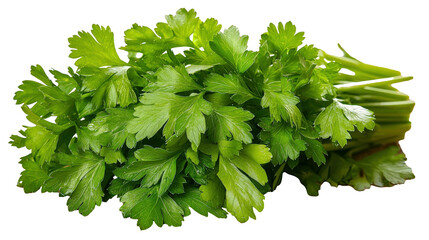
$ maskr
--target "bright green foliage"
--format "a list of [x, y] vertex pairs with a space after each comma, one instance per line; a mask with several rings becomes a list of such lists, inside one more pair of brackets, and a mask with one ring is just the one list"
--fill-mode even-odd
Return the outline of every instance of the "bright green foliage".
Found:
[[135, 135], [129, 133], [126, 128], [126, 123], [133, 119], [133, 113], [132, 109], [110, 108], [103, 112], [98, 113], [96, 117], [88, 125], [88, 129], [93, 133], [89, 140], [92, 141], [98, 141], [113, 149], [118, 149], [122, 147], [125, 142], [127, 147], [132, 148], [136, 145]]
[[202, 89], [189, 75], [186, 71], [184, 67], [178, 67], [174, 68], [171, 66], [167, 66], [157, 71], [157, 81], [150, 85], [145, 88], [145, 90], [150, 92], [155, 91], [176, 93]]
[[[405, 165], [405, 155], [400, 153], [397, 147], [392, 146], [382, 151], [380, 151], [363, 159], [356, 161], [355, 164], [363, 174], [354, 177], [349, 183], [357, 190], [363, 190], [369, 188], [371, 184], [379, 187], [390, 186], [404, 183], [408, 179], [413, 179], [414, 175], [409, 167]], [[357, 172], [354, 168], [352, 171]]]
[[[129, 131], [133, 133], [137, 133], [136, 138], [140, 140], [147, 137], [150, 138], [165, 124], [163, 132], [166, 137], [170, 137], [174, 134], [179, 135], [186, 133], [186, 135], [195, 150], [198, 146], [201, 140], [201, 133], [206, 132], [206, 124], [204, 115], [209, 115], [212, 111], [212, 106], [208, 101], [204, 100], [202, 94], [186, 96], [185, 97], [167, 93], [156, 92], [146, 94], [142, 97], [141, 102], [146, 105], [136, 107], [135, 115], [139, 117], [131, 121], [128, 127]], [[147, 125], [152, 127], [148, 129]], [[142, 124], [147, 124], [146, 126]]]
[[354, 131], [355, 126], [361, 133], [366, 128], [372, 130], [375, 126], [373, 114], [372, 112], [360, 106], [354, 105], [341, 104], [338, 100], [334, 100], [331, 104], [322, 111], [317, 117], [315, 121], [315, 125], [320, 125], [321, 130], [320, 135], [323, 138], [327, 138], [332, 137], [332, 142], [338, 142], [342, 146], [346, 146], [347, 140], [351, 138], [349, 131]]
[[101, 68], [85, 68], [80, 71], [80, 75], [84, 76], [82, 87], [84, 92], [89, 92], [93, 94], [92, 103], [94, 109], [98, 109], [103, 106], [107, 108], [112, 108], [119, 104], [121, 107], [125, 107], [133, 103], [137, 102], [137, 97], [132, 87], [127, 73], [129, 69], [128, 65], [119, 67]]
[[242, 144], [238, 141], [234, 140], [230, 141], [223, 140], [218, 143], [218, 145], [220, 154], [224, 157], [229, 159], [239, 155], [240, 154], [240, 150], [243, 148]]
[[170, 116], [168, 124], [166, 126], [167, 130], [164, 133], [168, 136], [172, 134], [172, 128], [168, 128], [173, 125], [173, 121], [175, 122], [174, 127], [174, 131], [176, 135], [180, 135], [186, 132], [187, 137], [192, 144], [192, 148], [195, 150], [199, 146], [201, 139], [201, 134], [206, 131], [206, 124], [204, 115], [209, 115], [212, 111], [212, 105], [207, 101], [203, 99], [203, 94], [193, 96], [185, 97], [177, 97], [177, 101], [173, 103], [172, 107], [170, 111]]
[[215, 52], [240, 73], [245, 72], [253, 63], [256, 57], [257, 53], [251, 51], [247, 51], [248, 36], [240, 36], [239, 30], [236, 27], [232, 26], [227, 29], [223, 33], [216, 35], [210, 43], [211, 49]]
[[[73, 89], [78, 88], [79, 88], [78, 82], [71, 76], [70, 76], [67, 74], [62, 73], [56, 70], [50, 70], [50, 72], [54, 77], [55, 78], [59, 88], [66, 93], [70, 93]], [[73, 74], [73, 69], [69, 68], [69, 73]]]
[[253, 95], [240, 78], [239, 76], [235, 75], [228, 75], [224, 77], [217, 74], [213, 74], [204, 82], [207, 87], [208, 92], [209, 91], [221, 93], [232, 94], [231, 99], [239, 104], [241, 104], [255, 97]]
[[256, 217], [255, 210], [262, 211], [264, 207], [264, 193], [276, 190], [285, 172], [297, 177], [306, 188], [309, 195], [317, 195], [323, 182], [328, 181], [332, 186], [349, 185], [358, 190], [366, 189], [373, 185], [383, 187], [402, 183], [414, 177], [397, 143], [410, 128], [409, 116], [415, 103], [390, 85], [394, 82], [409, 80], [397, 71], [366, 64], [353, 58], [340, 47], [344, 53], [343, 57], [332, 56], [311, 45], [303, 45], [304, 35], [290, 22], [269, 25], [261, 37], [259, 49], [255, 52], [248, 49], [248, 36], [242, 35], [234, 25], [224, 29], [215, 18], [200, 20], [194, 10], [179, 9], [175, 14], [169, 15], [153, 29], [135, 24], [125, 32], [125, 46], [119, 48], [128, 52], [128, 60], [119, 59], [111, 28], [93, 25], [90, 32], [82, 31], [70, 38], [71, 58], [76, 59], [76, 69], [69, 67], [66, 73], [55, 70], [46, 71], [39, 65], [31, 66], [31, 74], [36, 80], [23, 80], [14, 97], [29, 121], [18, 134], [11, 136], [10, 145], [20, 148], [25, 147], [32, 152], [21, 158], [22, 172], [17, 184], [27, 193], [39, 191], [58, 193], [62, 196], [68, 196], [68, 209], [86, 216], [103, 202], [117, 196], [122, 203], [120, 210], [125, 218], [136, 219], [141, 230], [156, 225], [181, 226], [183, 220], [192, 210], [204, 216], [211, 215], [224, 219], [230, 212], [240, 223]]
[[267, 33], [262, 35], [262, 39], [267, 40], [270, 48], [275, 51], [282, 52], [287, 50], [296, 48], [301, 45], [304, 38], [304, 33], [302, 32], [296, 33], [296, 27], [290, 21], [283, 25], [280, 21], [277, 28], [272, 22], [269, 26]]
[[27, 129], [25, 132], [26, 139], [25, 144], [26, 147], [31, 150], [33, 155], [41, 164], [50, 162], [57, 146], [58, 139], [58, 135], [40, 126], [35, 126]]
[[176, 161], [179, 156], [162, 149], [156, 149], [146, 146], [146, 147], [138, 150], [135, 155], [138, 160], [128, 164], [121, 168], [115, 170], [115, 175], [123, 179], [131, 181], [136, 181], [142, 179], [141, 186], [146, 187], [150, 187], [160, 182], [158, 192], [160, 196], [164, 194], [172, 183], [176, 172]]
[[301, 114], [299, 110], [296, 105], [299, 101], [293, 94], [289, 93], [284, 93], [274, 92], [266, 90], [263, 97], [261, 102], [261, 106], [265, 108], [269, 106], [270, 114], [274, 121], [279, 121], [283, 120], [288, 122], [292, 125], [301, 126]]
[[309, 195], [317, 195], [321, 184], [325, 181], [329, 182], [332, 186], [345, 185], [349, 185], [359, 191], [367, 189], [372, 185], [380, 187], [387, 187], [403, 183], [407, 180], [414, 179], [415, 177], [410, 168], [405, 163], [405, 158], [404, 154], [400, 153], [398, 146], [388, 146], [388, 147], [371, 155], [361, 158], [352, 158], [349, 156], [341, 156], [336, 154], [332, 154], [324, 166], [319, 169], [318, 172], [309, 171], [305, 174], [312, 177], [303, 182], [307, 189], [308, 190], [313, 188], [314, 190], [309, 191]]
[[311, 159], [319, 166], [325, 163], [326, 161], [325, 155], [327, 155], [327, 153], [322, 144], [318, 141], [314, 139], [309, 139], [304, 137], [304, 140], [307, 146], [306, 147], [305, 154], [307, 158], [307, 159]]
[[189, 12], [184, 9], [179, 9], [176, 13], [176, 15], [167, 15], [166, 18], [168, 24], [171, 28], [174, 33], [175, 36], [179, 38], [189, 38], [192, 33], [193, 33], [195, 28], [199, 21], [200, 20], [196, 17], [196, 13], [192, 8]]
[[25, 170], [21, 173], [21, 176], [18, 181], [18, 186], [24, 187], [23, 188], [26, 193], [28, 193], [37, 192], [41, 187], [45, 181], [49, 178], [48, 173], [46, 167], [42, 167], [34, 161], [34, 160], [30, 155], [26, 155], [28, 156], [23, 157], [20, 163]]
[[55, 156], [59, 159], [59, 164], [63, 165], [63, 166], [51, 172], [49, 179], [47, 179], [42, 188], [42, 191], [55, 192], [60, 192], [61, 194], [70, 196], [67, 202], [70, 211], [77, 210], [83, 215], [85, 216], [92, 212], [96, 205], [100, 205], [104, 194], [101, 187], [101, 183], [104, 177], [105, 165], [103, 159], [91, 153], [76, 155], [69, 155], [62, 153]]
[[[289, 160], [295, 160], [299, 157], [301, 152], [307, 150], [306, 142], [302, 138], [298, 132], [285, 124], [277, 123], [270, 125], [266, 123], [261, 124], [266, 132], [262, 132], [262, 138], [269, 143], [270, 149], [273, 155], [273, 164], [280, 164]], [[323, 148], [319, 150], [323, 152]]]
[[193, 41], [197, 46], [202, 47], [206, 50], [211, 50], [209, 45], [210, 41], [212, 41], [214, 36], [220, 31], [222, 26], [220, 25], [216, 19], [210, 18], [205, 21], [198, 24], [194, 30], [193, 35]]
[[201, 185], [200, 188], [201, 194], [201, 198], [206, 201], [211, 203], [214, 207], [219, 207], [223, 206], [225, 198], [226, 191], [225, 188], [220, 180], [217, 176], [211, 176], [206, 185]]
[[219, 218], [226, 218], [226, 212], [218, 207], [214, 207], [209, 203], [201, 199], [201, 193], [198, 189], [192, 188], [188, 188], [190, 189], [186, 189], [185, 193], [175, 196], [175, 201], [181, 206], [184, 211], [185, 216], [189, 215], [191, 212], [190, 213], [189, 207], [200, 214], [206, 216], [210, 213]]
[[124, 204], [120, 209], [122, 212], [124, 217], [128, 217], [139, 220], [137, 224], [142, 230], [149, 228], [154, 222], [159, 226], [166, 224], [169, 226], [180, 226], [183, 220], [184, 210], [167, 194], [160, 196], [157, 194], [158, 190], [155, 186], [155, 188], [137, 188], [128, 192], [120, 198]]
[[30, 104], [43, 100], [43, 94], [37, 89], [42, 86], [44, 85], [34, 81], [25, 80], [22, 85], [18, 86], [20, 87], [18, 88], [22, 90], [17, 92], [16, 91], [14, 99], [17, 101], [17, 104], [23, 104], [21, 103]]
[[213, 113], [207, 117], [208, 131], [207, 133], [209, 138], [214, 142], [218, 142], [232, 137], [234, 139], [246, 143], [251, 143], [253, 136], [251, 133], [251, 128], [247, 122], [252, 119], [253, 119], [254, 115], [250, 112], [243, 109], [230, 106], [220, 106], [214, 108]]
[[78, 58], [75, 64], [80, 68], [85, 67], [92, 67], [115, 66], [120, 66], [125, 64], [119, 57], [116, 51], [114, 43], [114, 37], [111, 31], [110, 27], [105, 28], [94, 24], [92, 27], [91, 33], [82, 31], [70, 38], [69, 39], [70, 47], [72, 50], [69, 58]]
[[237, 166], [241, 170], [247, 174], [247, 175], [255, 180], [263, 186], [268, 181], [266, 173], [264, 169], [259, 165], [262, 163], [267, 163], [271, 161], [272, 156], [269, 152], [267, 146], [260, 144], [251, 144], [244, 147], [242, 151], [235, 157], [230, 158], [233, 164]]
[[166, 122], [169, 118], [171, 105], [170, 102], [173, 102], [175, 98], [175, 95], [164, 93], [147, 93], [139, 100], [142, 104], [135, 107], [134, 115], [136, 118], [131, 120], [127, 125], [127, 130], [131, 133], [136, 134], [136, 140], [139, 141], [145, 138], [152, 138], [161, 128]]
[[264, 196], [259, 191], [253, 184], [249, 178], [241, 172], [233, 162], [229, 159], [221, 157], [219, 161], [219, 169], [218, 176], [224, 186], [226, 190], [226, 208], [230, 213], [236, 217], [238, 221], [242, 222], [246, 222], [250, 217], [255, 218], [253, 208], [257, 209], [258, 211], [262, 211], [264, 206], [263, 203]]

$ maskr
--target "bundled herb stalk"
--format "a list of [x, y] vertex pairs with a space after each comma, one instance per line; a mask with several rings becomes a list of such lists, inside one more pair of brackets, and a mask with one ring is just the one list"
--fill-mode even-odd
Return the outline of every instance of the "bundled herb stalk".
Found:
[[381, 187], [399, 184], [414, 177], [398, 144], [410, 127], [409, 117], [414, 105], [407, 95], [392, 87], [393, 83], [411, 80], [397, 71], [366, 64], [352, 57], [340, 47], [345, 56], [339, 57], [330, 55], [312, 45], [303, 45], [304, 35], [290, 22], [269, 25], [266, 33], [262, 34], [259, 51], [247, 50], [248, 36], [241, 35], [234, 25], [221, 32], [221, 26], [216, 19], [199, 20], [194, 10], [179, 9], [175, 15], [166, 15], [167, 23], [158, 23], [154, 30], [136, 24], [124, 33], [126, 45], [120, 49], [127, 51], [129, 59], [125, 61], [119, 58], [110, 28], [93, 25], [91, 32], [80, 32], [68, 40], [77, 70], [69, 68], [67, 74], [50, 69], [51, 77], [39, 65], [31, 67], [31, 73], [38, 81], [24, 80], [14, 98], [20, 104], [33, 126], [25, 126], [19, 135], [12, 135], [11, 145], [32, 150], [20, 162], [24, 168], [18, 184], [26, 192], [58, 192], [62, 196], [68, 196], [67, 206], [70, 211], [77, 210], [86, 217], [97, 206], [115, 196], [121, 199], [123, 216], [138, 219], [138, 226], [142, 229], [155, 225], [181, 226], [184, 217], [191, 213], [190, 208], [206, 217], [209, 213], [224, 219], [229, 211], [240, 223], [255, 217], [254, 210], [262, 211], [264, 194], [275, 189], [280, 183], [283, 172], [296, 176], [305, 186], [310, 195], [317, 195], [321, 184], [326, 181], [333, 185], [348, 185], [362, 191], [373, 185]]

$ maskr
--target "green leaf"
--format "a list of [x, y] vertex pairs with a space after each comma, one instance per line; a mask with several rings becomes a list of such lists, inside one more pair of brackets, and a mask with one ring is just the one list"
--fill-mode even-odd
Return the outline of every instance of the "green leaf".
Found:
[[317, 196], [319, 195], [319, 191], [323, 182], [323, 180], [319, 174], [312, 169], [307, 167], [306, 166], [301, 168], [302, 167], [298, 166], [293, 170], [295, 171], [295, 175], [299, 178], [300, 181], [305, 187], [308, 195], [313, 196]]
[[39, 65], [35, 65], [31, 66], [31, 75], [35, 77], [45, 84], [45, 85], [50, 86], [55, 86], [46, 74], [43, 68]]
[[141, 52], [145, 55], [157, 56], [161, 54], [167, 50], [172, 48], [182, 46], [182, 42], [177, 41], [177, 39], [173, 38], [173, 33], [171, 29], [167, 24], [163, 23], [158, 23], [157, 26], [156, 31], [159, 36], [158, 36], [149, 28], [145, 26], [141, 26], [134, 24], [132, 28], [125, 31], [125, 42], [128, 44], [124, 47], [120, 48], [127, 51], [131, 53], [136, 52]]
[[265, 90], [264, 95], [261, 101], [261, 107], [265, 108], [269, 107], [270, 115], [274, 120], [279, 122], [283, 119], [284, 121], [289, 122], [291, 126], [295, 126], [300, 127], [301, 123], [302, 115], [299, 109], [296, 105], [299, 101], [298, 97], [289, 92], [282, 92], [282, 93], [270, 91], [271, 90]]
[[219, 218], [226, 218], [227, 214], [222, 208], [213, 206], [209, 203], [205, 201], [201, 198], [201, 192], [196, 188], [187, 188], [184, 194], [181, 194], [174, 197], [174, 199], [184, 211], [184, 215], [187, 216], [191, 214], [189, 208], [191, 208], [200, 214], [207, 217], [209, 213], [210, 213]]
[[140, 26], [136, 24], [133, 24], [132, 28], [125, 31], [125, 41], [127, 44], [134, 45], [142, 44], [144, 42], [153, 41], [157, 39], [159, 39], [153, 31], [149, 28], [145, 26]]
[[326, 161], [325, 155], [328, 155], [321, 142], [318, 141], [318, 140], [306, 138], [304, 136], [303, 140], [306, 142], [307, 148], [305, 151], [305, 154], [308, 160], [309, 159], [311, 158], [319, 167], [322, 163], [323, 165]]
[[225, 188], [220, 180], [216, 175], [215, 175], [210, 176], [210, 177], [205, 185], [201, 185], [199, 189], [201, 192], [201, 197], [204, 201], [209, 202], [215, 207], [220, 207], [224, 205], [225, 198], [226, 192]]
[[103, 106], [107, 108], [112, 108], [119, 104], [122, 107], [126, 107], [129, 105], [137, 102], [137, 97], [131, 85], [128, 75], [129, 66], [118, 67], [102, 68], [98, 69], [94, 68], [88, 68], [82, 69], [79, 73], [85, 77], [82, 84], [82, 90], [85, 92], [89, 92], [93, 93], [92, 101], [91, 101], [95, 109], [99, 109]]
[[222, 140], [218, 142], [219, 151], [223, 157], [230, 159], [240, 154], [240, 151], [243, 147], [241, 142], [234, 140], [230, 141]]
[[55, 115], [61, 117], [74, 118], [77, 114], [75, 104], [75, 99], [71, 96], [67, 94], [57, 87], [44, 86], [39, 87], [39, 91], [43, 94], [44, 98], [44, 103], [43, 101], [42, 106]]
[[155, 91], [176, 93], [189, 91], [194, 90], [200, 90], [202, 87], [195, 82], [189, 75], [186, 70], [183, 66], [174, 67], [170, 66], [165, 66], [157, 72], [157, 78], [156, 82], [148, 85], [145, 89], [145, 91], [151, 92]]
[[121, 197], [128, 192], [133, 190], [137, 188], [140, 185], [139, 182], [133, 181], [129, 181], [118, 178], [111, 180], [109, 187], [108, 188], [109, 195], [110, 193], [111, 195]]
[[372, 185], [380, 187], [389, 187], [398, 184], [402, 184], [407, 180], [412, 179], [415, 177], [410, 168], [405, 163], [406, 160], [405, 155], [400, 152], [400, 148], [397, 146], [389, 146], [382, 150], [375, 148], [376, 151], [371, 153], [373, 150], [369, 148], [370, 154], [362, 158], [353, 158], [346, 156], [341, 156], [337, 154], [330, 154], [330, 157], [326, 164], [320, 169], [320, 173], [321, 179], [326, 180], [333, 186], [342, 185], [349, 185], [359, 191], [367, 189]]
[[121, 151], [114, 150], [106, 147], [103, 147], [100, 152], [100, 156], [103, 156], [106, 163], [109, 164], [114, 164], [118, 162], [121, 163], [126, 162], [126, 158], [125, 157]]
[[25, 193], [29, 193], [36, 192], [40, 189], [42, 185], [49, 177], [46, 167], [42, 167], [37, 163], [34, 160], [31, 156], [32, 155], [28, 155], [24, 157], [23, 157], [20, 163], [24, 169], [18, 181], [18, 186], [23, 188]]
[[200, 161], [199, 162], [198, 152], [197, 152], [193, 150], [191, 149], [193, 148], [188, 148], [185, 154], [187, 159], [193, 162], [194, 164], [198, 165]]
[[343, 180], [349, 172], [353, 162], [350, 158], [344, 158], [336, 153], [334, 152], [335, 153], [331, 153], [327, 162], [320, 170], [320, 175], [322, 179], [323, 180], [327, 180], [331, 185], [336, 186], [343, 181]]
[[321, 130], [319, 135], [323, 138], [327, 138], [332, 137], [332, 142], [338, 142], [343, 148], [346, 144], [348, 139], [352, 139], [348, 131], [354, 131], [354, 125], [361, 132], [366, 128], [371, 130], [375, 127], [374, 117], [372, 112], [360, 106], [356, 105], [349, 105], [340, 103], [338, 100], [334, 99], [334, 101], [320, 113], [317, 117], [315, 121], [315, 125], [320, 125]]
[[[63, 91], [68, 94], [74, 89], [79, 87], [79, 86], [75, 79], [71, 76], [67, 74], [62, 73], [56, 70], [50, 70], [50, 72], [54, 77], [55, 78], [59, 88]], [[70, 71], [73, 71], [71, 70], [73, 69], [69, 68]]]
[[24, 80], [22, 84], [18, 87], [22, 91], [18, 91], [15, 93], [14, 100], [16, 100], [16, 104], [21, 104], [23, 103], [28, 105], [36, 102], [40, 102], [43, 101], [43, 94], [39, 91], [39, 87], [45, 86], [39, 83], [34, 81]]
[[[222, 27], [218, 22], [218, 21], [212, 18], [210, 18], [203, 22], [201, 20], [194, 30], [193, 37], [193, 44], [197, 47], [191, 48], [185, 51], [184, 52], [186, 56], [186, 62], [193, 64], [191, 67], [196, 69], [200, 68], [205, 69], [210, 68], [216, 65], [221, 64], [225, 64], [225, 61], [213, 51], [210, 47], [210, 43], [217, 34], [218, 34]], [[202, 47], [204, 51], [200, 49]]]
[[[11, 135], [10, 137], [11, 141], [9, 141], [9, 145], [10, 143], [11, 145], [16, 147], [19, 148], [25, 147], [25, 143], [26, 139], [25, 137], [22, 137], [18, 135]], [[26, 133], [25, 132], [21, 130], [20, 132], [22, 135]]]
[[193, 181], [200, 185], [207, 184], [208, 173], [212, 172], [211, 171], [209, 168], [200, 162], [200, 164], [195, 164], [191, 161], [188, 161], [185, 169], [185, 173], [188, 177], [192, 178]]
[[259, 164], [265, 164], [271, 161], [271, 160], [273, 156], [271, 152], [270, 153], [270, 148], [263, 144], [248, 144], [241, 150], [240, 155], [245, 155], [246, 157], [251, 159]]
[[361, 184], [359, 180], [359, 176], [366, 179], [368, 183], [379, 187], [383, 187], [390, 186], [398, 184], [403, 184], [405, 180], [414, 179], [415, 177], [411, 170], [405, 163], [406, 159], [404, 154], [400, 153], [400, 149], [396, 146], [391, 146], [383, 150], [370, 155], [360, 160], [354, 162], [361, 170], [357, 177], [354, 178], [350, 184], [358, 190], [364, 190], [356, 184]]
[[185, 193], [184, 183], [185, 185], [187, 182], [183, 174], [178, 174], [180, 175], [176, 175], [176, 176], [169, 188], [168, 191], [169, 192], [172, 194], [180, 194]]
[[253, 95], [246, 85], [240, 78], [239, 76], [235, 75], [227, 75], [224, 77], [218, 74], [211, 74], [208, 79], [204, 82], [207, 87], [206, 89], [209, 91], [216, 92], [220, 93], [233, 94], [232, 99], [239, 104], [241, 104], [255, 97]]
[[198, 150], [203, 153], [207, 155], [211, 156], [211, 159], [214, 164], [217, 160], [219, 156], [219, 149], [217, 144], [213, 144], [205, 140], [205, 142], [204, 140], [200, 146], [199, 146]]
[[262, 211], [264, 206], [263, 202], [264, 196], [253, 184], [250, 179], [243, 174], [231, 160], [221, 157], [220, 156], [219, 169], [218, 176], [222, 183], [225, 187], [226, 191], [226, 207], [229, 212], [240, 222], [246, 222], [250, 217], [255, 219], [255, 215], [253, 211], [253, 207], [259, 211]]
[[175, 15], [167, 15], [166, 19], [168, 23], [158, 23], [155, 29], [156, 35], [152, 30], [147, 27], [134, 24], [133, 27], [125, 32], [125, 39], [127, 46], [120, 48], [131, 52], [141, 52], [145, 55], [153, 55], [158, 56], [172, 48], [190, 46], [194, 47], [193, 43], [189, 38], [200, 21], [196, 16], [196, 12], [193, 10], [188, 11], [182, 8], [177, 11]]
[[204, 115], [209, 115], [212, 111], [212, 105], [207, 101], [203, 98], [203, 94], [186, 97], [177, 96], [177, 100], [172, 104], [170, 111], [170, 117], [168, 122], [164, 130], [164, 135], [167, 137], [171, 136], [174, 123], [174, 131], [178, 136], [186, 132], [187, 137], [192, 144], [192, 147], [195, 151], [198, 147], [201, 141], [201, 134], [206, 131], [206, 121]]
[[69, 211], [78, 210], [80, 214], [87, 216], [92, 212], [96, 205], [100, 205], [104, 194], [101, 187], [101, 183], [104, 177], [105, 167], [103, 159], [91, 153], [87, 152], [80, 155], [69, 155], [62, 153], [55, 155], [63, 167], [53, 171], [50, 175], [50, 177], [44, 184], [42, 188], [42, 192], [60, 192], [61, 194], [70, 196], [67, 202]]
[[334, 90], [333, 84], [329, 81], [333, 79], [333, 78], [328, 76], [326, 72], [326, 69], [316, 69], [318, 68], [314, 69], [313, 74], [310, 79], [308, 84], [298, 91], [304, 96], [308, 98], [311, 98], [319, 100], [325, 100], [325, 99], [327, 95], [334, 96]]
[[264, 169], [260, 166], [260, 162], [265, 163], [269, 162], [271, 160], [272, 156], [268, 149], [266, 145], [256, 144], [251, 144], [244, 147], [242, 151], [240, 151], [239, 155], [231, 158], [231, 162], [250, 177], [252, 178], [262, 185], [266, 184], [268, 182], [268, 178], [266, 173]]
[[201, 134], [206, 131], [206, 124], [204, 115], [209, 115], [212, 111], [212, 107], [211, 103], [205, 100], [202, 94], [186, 96], [180, 96], [169, 93], [155, 92], [157, 93], [146, 93], [141, 99], [141, 101], [144, 105], [137, 106], [135, 110], [135, 114], [138, 118], [130, 121], [128, 129], [131, 133], [137, 133], [136, 139], [140, 140], [146, 137], [151, 138], [165, 123], [164, 132], [164, 136], [168, 138], [172, 136], [174, 133], [179, 136], [186, 132], [187, 137], [192, 144], [192, 147], [195, 151], [200, 143], [201, 139]]
[[127, 124], [127, 130], [131, 133], [136, 134], [136, 140], [139, 141], [145, 138], [151, 138], [162, 128], [169, 118], [170, 114], [170, 106], [174, 99], [175, 95], [166, 93], [146, 93], [140, 100], [142, 104], [135, 107], [134, 117], [136, 117]]
[[139, 161], [134, 161], [122, 167], [115, 170], [114, 174], [120, 178], [131, 181], [136, 181], [142, 179], [141, 184], [142, 187], [151, 187], [159, 182], [160, 182], [158, 195], [161, 196], [166, 192], [172, 183], [176, 174], [176, 161], [179, 155], [160, 148], [153, 148], [149, 146], [145, 146], [145, 147], [136, 151], [135, 156]]
[[102, 140], [103, 140], [100, 136], [95, 135], [97, 133], [90, 130], [86, 127], [81, 127], [76, 129], [77, 131], [77, 145], [82, 151], [86, 151], [91, 150], [96, 153], [99, 153], [103, 144]]
[[275, 51], [282, 52], [294, 48], [296, 48], [301, 45], [304, 38], [304, 33], [302, 32], [296, 33], [296, 27], [290, 22], [283, 24], [279, 22], [277, 28], [272, 22], [267, 29], [268, 32], [262, 35], [262, 39], [267, 40], [269, 48], [274, 52]]
[[39, 126], [32, 127], [28, 127], [25, 133], [26, 138], [25, 145], [27, 149], [32, 150], [32, 154], [36, 160], [40, 165], [50, 162], [55, 151], [56, 150], [59, 136], [43, 127]]
[[268, 142], [270, 148], [273, 155], [273, 164], [277, 165], [287, 161], [288, 159], [292, 160], [296, 160], [299, 156], [301, 151], [307, 150], [306, 143], [296, 131], [285, 124], [281, 123], [275, 123], [271, 125], [261, 124], [265, 131], [268, 136], [263, 136], [263, 139]]
[[73, 37], [69, 38], [70, 48], [72, 49], [69, 57], [72, 58], [78, 59], [74, 64], [80, 68], [87, 67], [119, 66], [127, 65], [121, 60], [118, 55], [114, 43], [114, 37], [111, 31], [110, 27], [102, 27], [94, 24], [92, 27], [91, 33], [83, 31], [78, 32], [78, 35], [74, 35]]
[[196, 17], [196, 12], [192, 9], [188, 11], [186, 9], [182, 8], [176, 12], [176, 15], [168, 15], [165, 17], [169, 26], [170, 26], [174, 33], [176, 37], [185, 39], [191, 37], [189, 36], [193, 33], [196, 26], [199, 22], [199, 18]]
[[152, 226], [153, 222], [160, 227], [164, 224], [171, 226], [181, 226], [183, 219], [184, 212], [180, 206], [167, 194], [160, 196], [156, 193], [160, 191], [156, 188], [138, 188], [128, 192], [120, 198], [123, 204], [120, 209], [122, 212], [125, 218], [129, 217], [133, 219], [138, 219], [137, 225], [143, 230]]
[[104, 146], [108, 146], [115, 150], [120, 148], [126, 143], [127, 147], [131, 149], [135, 147], [136, 143], [135, 134], [130, 134], [127, 130], [127, 123], [133, 119], [134, 119], [133, 115], [134, 111], [128, 108], [127, 109], [117, 108], [109, 108], [104, 112], [98, 113], [96, 117], [88, 125], [88, 129], [94, 132], [94, 137], [98, 136], [104, 138]]
[[209, 42], [212, 41], [215, 35], [218, 34], [222, 27], [222, 25], [218, 24], [217, 20], [213, 18], [209, 18], [204, 21], [204, 22], [200, 21], [199, 24], [197, 24], [193, 34], [193, 41], [197, 46], [202, 47], [207, 51], [211, 51], [210, 47]]
[[248, 35], [240, 36], [239, 30], [235, 26], [231, 26], [222, 33], [217, 34], [210, 43], [211, 49], [215, 52], [240, 73], [244, 72], [254, 63], [257, 53], [255, 52], [247, 51]]
[[247, 144], [252, 142], [253, 135], [251, 133], [251, 128], [247, 122], [254, 118], [254, 115], [250, 112], [243, 109], [231, 106], [222, 106], [218, 107], [215, 107], [212, 114], [207, 117], [207, 121], [208, 129], [207, 133], [209, 138], [214, 142], [218, 142], [224, 140], [226, 140], [232, 137], [235, 140], [240, 141]]

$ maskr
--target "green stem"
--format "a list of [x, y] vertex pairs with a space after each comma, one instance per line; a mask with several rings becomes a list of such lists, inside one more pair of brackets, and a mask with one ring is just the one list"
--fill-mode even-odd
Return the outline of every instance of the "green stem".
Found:
[[273, 181], [273, 185], [272, 183], [273, 190], [278, 186], [280, 179], [280, 178], [282, 175], [284, 169], [286, 165], [286, 162], [284, 162], [277, 170], [275, 174], [274, 173], [275, 177]]
[[[403, 100], [408, 100], [409, 96], [408, 95], [403, 93], [396, 90], [382, 89], [384, 88], [374, 87], [363, 87], [365, 88], [355, 89], [351, 91], [347, 91], [347, 93], [350, 93], [360, 95], [371, 95], [384, 97], [396, 100], [398, 101]], [[342, 93], [340, 93], [341, 97]]]
[[401, 76], [394, 76], [396, 77], [392, 77], [377, 79], [369, 80], [357, 82], [353, 82], [349, 83], [335, 85], [335, 89], [336, 88], [338, 92], [351, 91], [356, 89], [360, 89], [366, 87], [374, 87], [378, 86], [389, 85], [395, 83], [407, 81], [413, 79], [413, 77], [409, 76], [405, 77]]
[[380, 116], [376, 116], [376, 119], [377, 123], [386, 124], [403, 123], [405, 123], [409, 121], [409, 119], [410, 115], [399, 116], [395, 116], [393, 119], [391, 116], [382, 116], [378, 115]]
[[414, 107], [415, 103], [415, 102], [411, 100], [407, 100], [405, 101], [399, 101], [381, 102], [375, 102], [361, 103], [360, 105], [364, 107], [377, 107], [394, 108], [402, 108], [411, 109]]
[[368, 74], [374, 75], [380, 77], [389, 77], [401, 75], [402, 74], [398, 71], [382, 67], [366, 64], [351, 58], [334, 56], [326, 53], [327, 52], [322, 51], [321, 50], [320, 55], [328, 60], [333, 61], [340, 63], [343, 67], [353, 71], [362, 72]]
[[350, 94], [341, 94], [341, 96], [339, 97], [343, 98], [350, 99], [351, 102], [355, 104], [357, 104], [366, 102], [387, 101], [391, 101], [396, 99], [394, 99], [382, 96], [374, 95], [370, 95], [360, 94], [356, 95]]

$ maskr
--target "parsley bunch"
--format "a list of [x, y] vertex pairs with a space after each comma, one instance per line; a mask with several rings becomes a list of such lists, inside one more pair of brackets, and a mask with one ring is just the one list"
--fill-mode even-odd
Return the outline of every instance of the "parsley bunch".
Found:
[[304, 35], [290, 22], [269, 25], [266, 33], [262, 34], [258, 51], [247, 50], [248, 36], [240, 34], [234, 25], [221, 32], [221, 25], [214, 19], [199, 20], [194, 10], [179, 9], [175, 15], [166, 15], [166, 22], [157, 23], [155, 30], [136, 24], [125, 32], [125, 46], [121, 48], [129, 53], [126, 62], [118, 56], [110, 27], [93, 26], [91, 32], [82, 31], [69, 39], [71, 51], [70, 57], [76, 59], [77, 71], [69, 67], [67, 73], [50, 70], [54, 83], [39, 64], [31, 67], [31, 73], [38, 81], [24, 80], [14, 98], [34, 126], [25, 126], [19, 135], [12, 135], [12, 146], [28, 148], [32, 152], [21, 159], [23, 170], [18, 184], [26, 192], [57, 192], [62, 196], [68, 196], [67, 206], [70, 211], [77, 210], [86, 217], [97, 206], [115, 196], [121, 199], [123, 216], [137, 219], [140, 229], [148, 229], [153, 223], [159, 225], [181, 226], [184, 217], [194, 211], [206, 216], [210, 213], [224, 219], [229, 211], [240, 223], [255, 217], [254, 210], [262, 211], [264, 204], [264, 194], [274, 190], [280, 183], [283, 172], [296, 176], [305, 186], [310, 195], [317, 195], [321, 184], [326, 181], [333, 185], [350, 185], [359, 191], [374, 186], [392, 186], [414, 177], [398, 144], [410, 127], [409, 117], [414, 105], [407, 95], [398, 91], [391, 84], [412, 79], [394, 70], [366, 64], [352, 57], [340, 47], [345, 56], [339, 57], [330, 55], [312, 45], [303, 45]]

